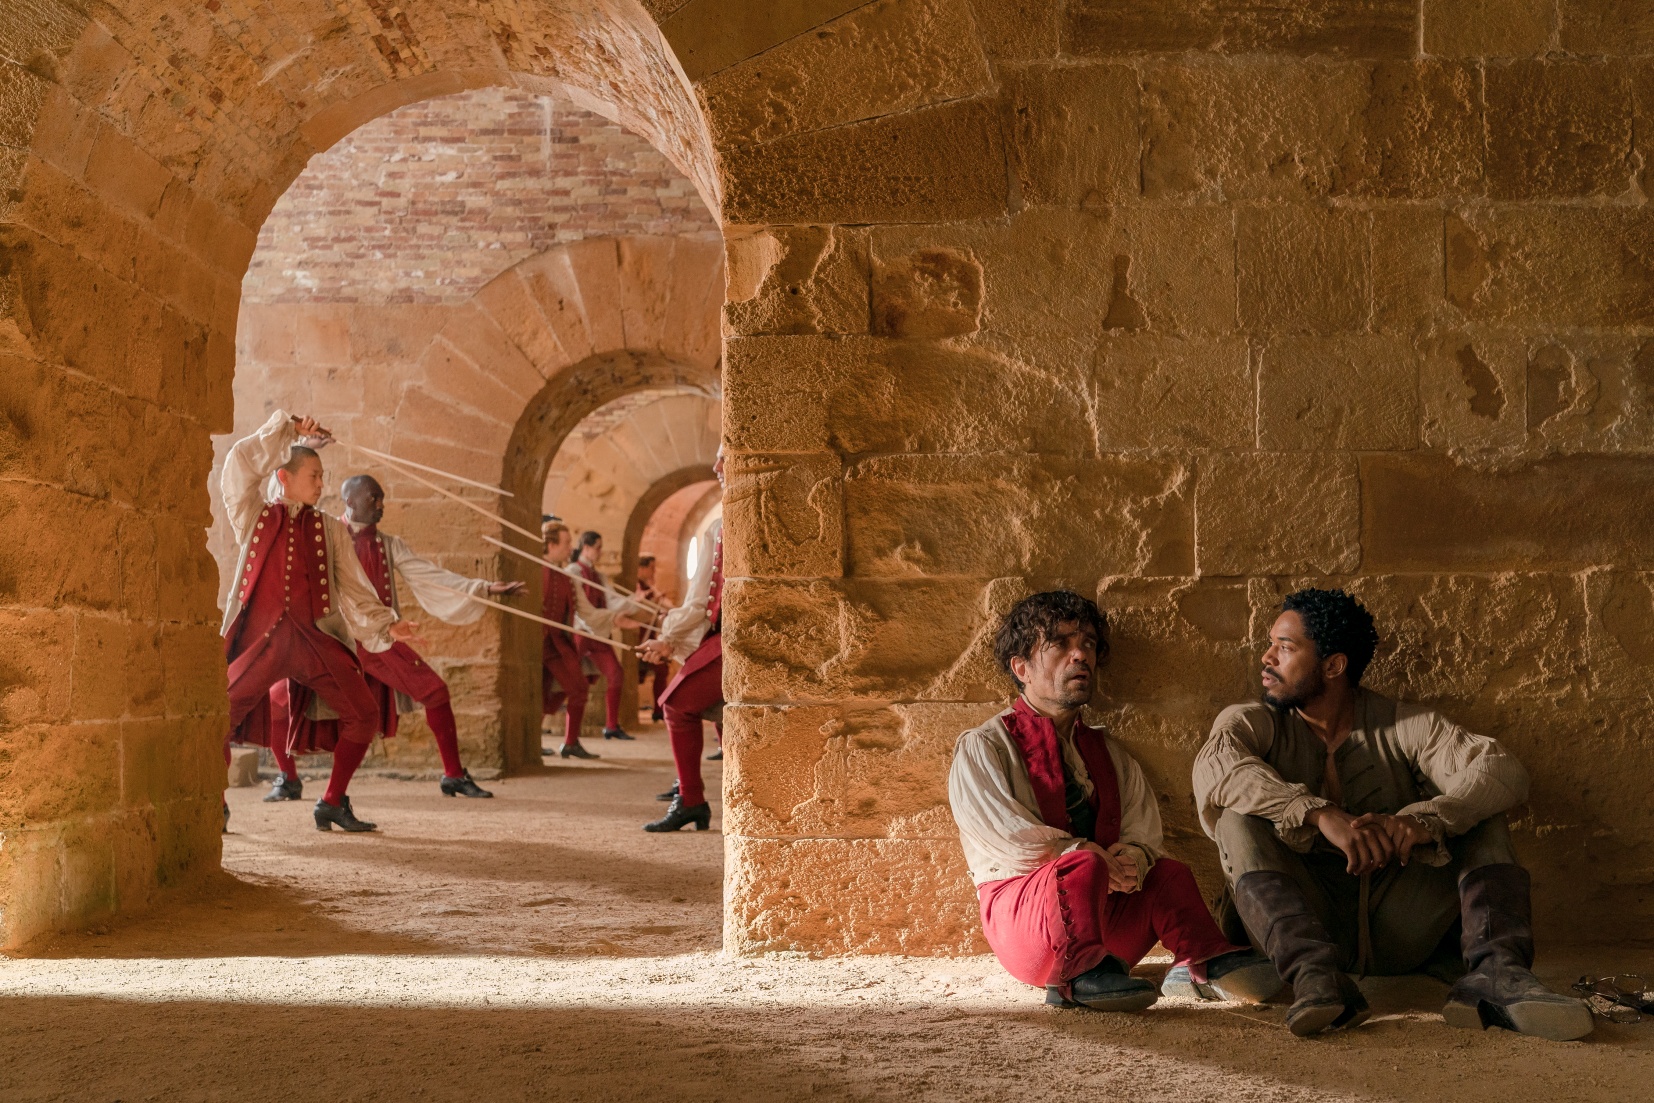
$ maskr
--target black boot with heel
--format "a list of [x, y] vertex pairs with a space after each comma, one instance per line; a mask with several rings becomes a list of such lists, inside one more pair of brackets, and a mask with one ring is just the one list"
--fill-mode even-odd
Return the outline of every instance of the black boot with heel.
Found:
[[673, 798], [666, 813], [661, 819], [645, 824], [643, 829], [650, 833], [673, 832], [693, 823], [698, 831], [708, 830], [710, 823], [710, 806], [707, 801], [693, 806], [685, 806], [682, 802], [681, 795]]

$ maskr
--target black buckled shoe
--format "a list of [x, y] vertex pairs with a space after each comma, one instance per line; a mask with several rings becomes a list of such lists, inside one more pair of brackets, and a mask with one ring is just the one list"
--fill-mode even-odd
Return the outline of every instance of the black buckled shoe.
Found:
[[302, 781], [297, 775], [290, 778], [283, 773], [278, 773], [275, 778], [270, 792], [262, 798], [265, 803], [292, 801], [302, 799], [303, 790]]
[[682, 804], [681, 795], [674, 797], [666, 813], [661, 819], [645, 824], [643, 828], [647, 833], [676, 832], [688, 824], [694, 823], [697, 831], [706, 831], [710, 825], [710, 804], [704, 801], [698, 805], [687, 807]]
[[602, 735], [605, 740], [614, 740], [631, 741], [635, 738], [622, 729], [618, 728], [603, 728]]
[[678, 782], [674, 781], [673, 785], [667, 792], [661, 793], [656, 795], [655, 800], [662, 802], [669, 802], [677, 799], [680, 792], [680, 788]]
[[601, 758], [597, 754], [587, 751], [577, 740], [572, 743], [566, 743], [558, 750], [558, 756], [562, 758], [594, 759]]
[[443, 795], [448, 797], [463, 796], [470, 798], [491, 798], [493, 793], [480, 787], [476, 784], [467, 770], [459, 778], [443, 777], [440, 784], [440, 788]]
[[1064, 996], [1061, 986], [1047, 986], [1046, 1004], [1068, 1008], [1083, 1006], [1102, 1011], [1133, 1012], [1147, 1009], [1158, 1000], [1159, 994], [1152, 982], [1131, 976], [1125, 961], [1108, 954], [1098, 965], [1068, 982], [1069, 996]]
[[335, 825], [347, 832], [372, 832], [376, 830], [376, 824], [358, 819], [354, 814], [349, 796], [341, 797], [340, 805], [334, 806], [321, 799], [317, 801], [313, 811], [316, 826], [319, 831], [331, 831]]

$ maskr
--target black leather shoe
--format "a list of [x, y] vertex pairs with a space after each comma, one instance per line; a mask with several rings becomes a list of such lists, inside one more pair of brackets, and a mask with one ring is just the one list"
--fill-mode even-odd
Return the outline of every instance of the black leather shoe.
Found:
[[664, 714], [662, 710], [657, 708], [651, 710], [651, 722], [661, 722], [664, 718]]
[[1159, 993], [1151, 982], [1131, 976], [1125, 962], [1109, 954], [1094, 968], [1073, 978], [1069, 983], [1070, 996], [1064, 997], [1060, 986], [1048, 986], [1046, 1001], [1049, 1005], [1066, 1007], [1085, 1006], [1096, 1010], [1126, 1012], [1141, 1011], [1153, 1005], [1159, 999]]
[[358, 819], [354, 814], [349, 797], [345, 795], [338, 806], [329, 805], [325, 800], [319, 799], [314, 807], [313, 813], [317, 829], [321, 831], [330, 831], [336, 825], [346, 832], [371, 832], [376, 830], [376, 824]]
[[708, 830], [710, 823], [710, 805], [706, 801], [694, 806], [685, 807], [679, 797], [674, 797], [664, 817], [658, 820], [645, 824], [643, 828], [647, 833], [676, 832], [690, 823], [694, 823], [698, 831]]
[[706, 756], [706, 761], [721, 761], [724, 757], [723, 749], [720, 746], [716, 751]]
[[655, 800], [662, 802], [667, 802], [675, 800], [678, 798], [680, 790], [678, 783], [676, 781], [667, 792], [657, 794]]
[[566, 743], [559, 749], [558, 754], [560, 758], [598, 759], [600, 755], [587, 751], [577, 740], [573, 743]]
[[622, 729], [618, 728], [605, 728], [602, 733], [604, 740], [616, 740], [631, 741], [635, 738]]
[[476, 784], [467, 770], [459, 778], [443, 777], [440, 786], [442, 794], [447, 797], [462, 796], [470, 798], [491, 798], [494, 793], [483, 789]]
[[227, 833], [230, 816], [230, 811], [226, 800], [223, 804], [222, 817], [222, 824], [221, 833]]
[[282, 773], [277, 773], [270, 791], [263, 799], [265, 803], [290, 801], [302, 799], [302, 780], [296, 776], [290, 778]]

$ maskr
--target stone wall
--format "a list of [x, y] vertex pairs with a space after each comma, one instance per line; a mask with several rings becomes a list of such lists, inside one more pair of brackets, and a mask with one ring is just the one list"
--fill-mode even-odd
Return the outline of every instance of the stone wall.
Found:
[[[1369, 680], [1506, 741], [1534, 773], [1532, 801], [1517, 812], [1518, 847], [1534, 868], [1544, 929], [1586, 938], [1637, 934], [1654, 913], [1650, 714], [1654, 444], [1654, 222], [1644, 192], [1652, 40], [1624, 6], [1590, 3], [1023, 3], [957, 0], [807, 5], [797, 24], [743, 22], [740, 42], [710, 15], [730, 6], [691, 0], [662, 24], [706, 102], [725, 175], [725, 220], [765, 228], [732, 240], [726, 378], [731, 592], [726, 666], [733, 748], [726, 795], [731, 866], [725, 941], [733, 949], [937, 952], [981, 948], [942, 784], [954, 736], [1007, 699], [988, 650], [996, 616], [1029, 591], [1063, 584], [1097, 597], [1115, 624], [1097, 715], [1141, 760], [1161, 797], [1171, 848], [1215, 885], [1215, 855], [1193, 820], [1188, 767], [1218, 709], [1256, 694], [1256, 659], [1276, 601], [1304, 582], [1348, 586], [1372, 606], [1386, 640]], [[873, 44], [901, 44], [900, 65]]]

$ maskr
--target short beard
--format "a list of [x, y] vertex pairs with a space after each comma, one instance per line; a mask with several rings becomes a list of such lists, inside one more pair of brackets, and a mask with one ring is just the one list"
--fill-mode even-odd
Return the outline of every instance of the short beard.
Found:
[[1059, 697], [1057, 703], [1064, 710], [1081, 708], [1090, 703], [1092, 695], [1089, 689], [1082, 694], [1078, 693], [1066, 693]]
[[1293, 711], [1301, 708], [1321, 696], [1325, 689], [1325, 682], [1318, 669], [1302, 683], [1288, 691], [1277, 695], [1265, 690], [1261, 696], [1263, 703], [1278, 710]]

